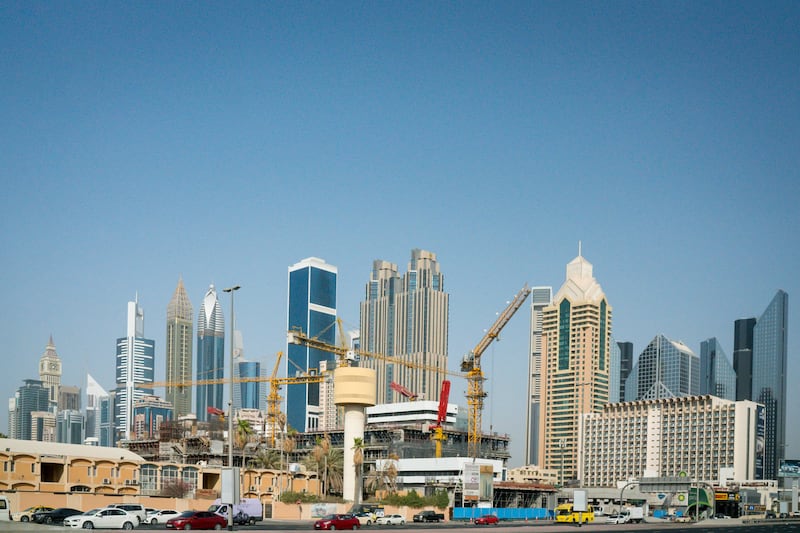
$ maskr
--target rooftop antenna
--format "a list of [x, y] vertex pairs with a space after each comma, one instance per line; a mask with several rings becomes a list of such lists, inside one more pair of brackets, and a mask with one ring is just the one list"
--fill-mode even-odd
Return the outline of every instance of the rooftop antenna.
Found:
[[578, 247], [578, 256], [581, 257], [582, 255], [581, 248], [582, 244], [581, 240], [579, 240]]

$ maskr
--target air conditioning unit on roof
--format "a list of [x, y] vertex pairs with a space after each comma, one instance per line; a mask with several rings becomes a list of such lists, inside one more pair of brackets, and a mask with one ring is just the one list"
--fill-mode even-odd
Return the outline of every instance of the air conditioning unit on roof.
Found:
[[102, 482], [102, 483], [107, 485], [111, 484], [111, 480], [107, 478], [104, 478]]

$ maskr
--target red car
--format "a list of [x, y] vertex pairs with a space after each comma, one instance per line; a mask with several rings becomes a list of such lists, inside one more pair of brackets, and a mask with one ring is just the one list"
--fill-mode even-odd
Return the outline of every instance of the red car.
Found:
[[494, 515], [485, 515], [475, 519], [474, 523], [477, 525], [488, 525], [497, 524], [499, 521], [498, 517]]
[[193, 529], [212, 529], [219, 530], [227, 527], [227, 521], [225, 517], [206, 511], [184, 511], [179, 516], [169, 519], [166, 523], [166, 528], [171, 529], [182, 529], [186, 530]]
[[352, 514], [330, 514], [318, 520], [314, 523], [314, 530], [325, 530], [348, 529], [354, 530], [360, 528], [360, 523], [357, 517]]

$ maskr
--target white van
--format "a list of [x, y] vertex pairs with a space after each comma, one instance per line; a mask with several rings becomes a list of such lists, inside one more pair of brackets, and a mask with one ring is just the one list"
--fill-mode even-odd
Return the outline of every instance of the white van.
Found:
[[11, 507], [10, 502], [6, 496], [0, 495], [0, 521], [12, 521], [11, 511]]

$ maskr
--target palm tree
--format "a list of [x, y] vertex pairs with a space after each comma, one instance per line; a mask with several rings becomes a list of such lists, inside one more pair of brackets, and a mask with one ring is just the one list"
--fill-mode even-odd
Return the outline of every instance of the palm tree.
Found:
[[361, 503], [361, 494], [363, 459], [363, 451], [365, 447], [363, 440], [363, 438], [355, 437], [353, 445], [351, 449], [353, 452], [353, 462], [355, 470], [356, 482], [356, 489], [354, 497], [354, 504], [357, 505]]
[[281, 458], [279, 454], [276, 450], [272, 449], [259, 448], [254, 458], [250, 462], [251, 465], [259, 468], [274, 470], [278, 470], [280, 468]]
[[306, 456], [304, 463], [306, 467], [317, 472], [320, 483], [320, 489], [323, 490], [322, 494], [325, 494], [327, 483], [327, 469], [328, 457], [331, 447], [330, 439], [326, 434], [323, 438], [317, 437], [315, 446], [312, 449], [310, 454]]
[[254, 433], [253, 429], [249, 421], [240, 418], [237, 423], [236, 434], [236, 439], [242, 451], [242, 460], [241, 462], [243, 469], [245, 465], [245, 452], [246, 444], [249, 442], [250, 438]]
[[[287, 456], [287, 462], [290, 462], [290, 455], [294, 450], [296, 446], [296, 441], [294, 437], [298, 432], [292, 428], [289, 428], [284, 437], [282, 444], [282, 450]], [[292, 475], [291, 480], [290, 490], [294, 491], [293, 490], [293, 477]], [[281, 463], [281, 476], [283, 473], [283, 463]]]

